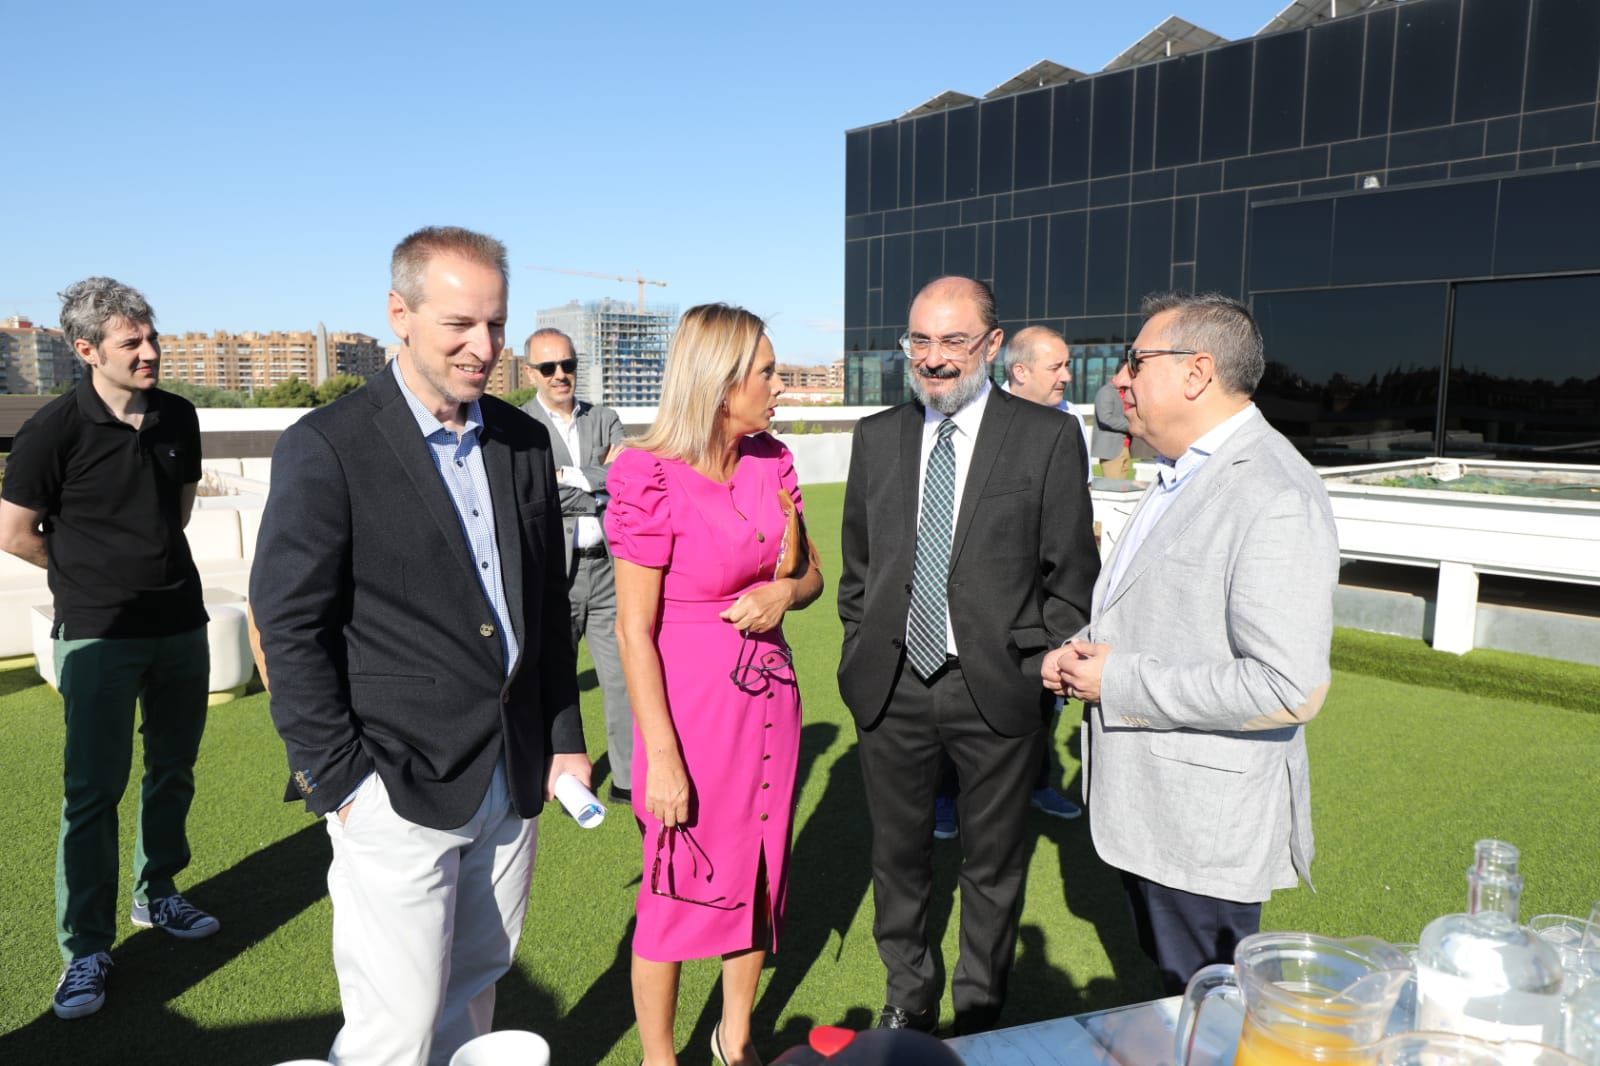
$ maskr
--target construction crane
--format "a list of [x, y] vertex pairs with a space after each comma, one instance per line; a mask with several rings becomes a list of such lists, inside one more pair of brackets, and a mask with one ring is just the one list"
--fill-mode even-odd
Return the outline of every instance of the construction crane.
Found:
[[633, 278], [589, 271], [541, 266], [532, 266], [527, 269], [622, 282], [635, 282], [638, 287], [638, 309], [642, 313], [646, 310], [645, 301], [645, 285], [651, 285], [666, 287], [668, 282], [644, 278], [638, 270]]

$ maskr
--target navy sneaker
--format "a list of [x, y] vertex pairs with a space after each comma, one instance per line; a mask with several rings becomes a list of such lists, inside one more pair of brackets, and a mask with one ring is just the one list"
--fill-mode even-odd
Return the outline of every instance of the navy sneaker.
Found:
[[1069, 820], [1079, 818], [1083, 809], [1076, 803], [1067, 798], [1053, 788], [1046, 787], [1033, 792], [1030, 801], [1031, 806], [1049, 816]]
[[64, 1019], [72, 1019], [93, 1014], [101, 1008], [105, 1000], [106, 974], [113, 964], [108, 952], [100, 952], [73, 958], [67, 965], [59, 981], [53, 997], [52, 1008], [56, 1015]]
[[150, 901], [149, 905], [132, 904], [131, 923], [142, 928], [158, 928], [180, 939], [200, 939], [216, 933], [220, 928], [220, 923], [216, 918], [194, 907], [180, 893]]
[[935, 801], [935, 820], [933, 833], [934, 839], [945, 840], [955, 839], [959, 834], [955, 801], [951, 798], [937, 797]]

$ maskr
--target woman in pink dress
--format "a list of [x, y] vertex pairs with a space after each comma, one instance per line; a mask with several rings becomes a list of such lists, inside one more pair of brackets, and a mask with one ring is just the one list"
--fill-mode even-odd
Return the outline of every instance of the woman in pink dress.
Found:
[[775, 949], [784, 911], [800, 729], [800, 699], [781, 625], [785, 612], [812, 603], [823, 589], [821, 576], [800, 524], [803, 507], [790, 452], [765, 431], [782, 390], [762, 320], [742, 309], [714, 303], [685, 312], [667, 355], [661, 403], [654, 426], [617, 458], [607, 479], [611, 498], [604, 523], [615, 561], [619, 646], [635, 720], [633, 806], [643, 830], [643, 866], [632, 958], [633, 997], [647, 1066], [675, 1064], [674, 1019], [681, 961], [721, 956], [724, 1006], [710, 1043], [717, 1062], [736, 1066], [760, 1063], [751, 1039], [751, 1011], [766, 951]]

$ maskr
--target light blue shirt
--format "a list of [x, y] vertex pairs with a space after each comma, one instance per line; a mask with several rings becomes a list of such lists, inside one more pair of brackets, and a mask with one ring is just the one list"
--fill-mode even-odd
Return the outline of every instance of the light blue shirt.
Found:
[[482, 593], [493, 612], [504, 655], [504, 669], [508, 676], [520, 649], [509, 617], [496, 535], [493, 502], [479, 442], [482, 420], [479, 402], [469, 404], [464, 430], [458, 435], [438, 420], [409, 389], [396, 361], [393, 371], [400, 390], [419, 427], [456, 512]]
[[1248, 405], [1201, 436], [1175, 461], [1162, 457], [1157, 460], [1156, 479], [1149, 489], [1143, 505], [1135, 515], [1116, 550], [1111, 574], [1106, 585], [1105, 599], [1116, 591], [1131, 562], [1149, 533], [1172, 504], [1185, 486], [1218, 448], [1248, 421], [1257, 416], [1254, 404]]

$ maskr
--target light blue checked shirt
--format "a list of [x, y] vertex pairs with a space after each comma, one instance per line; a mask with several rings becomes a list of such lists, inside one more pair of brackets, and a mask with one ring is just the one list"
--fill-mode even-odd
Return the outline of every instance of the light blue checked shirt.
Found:
[[520, 651], [507, 608], [500, 558], [495, 533], [495, 518], [492, 498], [479, 443], [482, 420], [479, 402], [470, 403], [464, 428], [459, 436], [439, 421], [409, 389], [396, 361], [393, 374], [428, 446], [430, 454], [454, 505], [482, 592], [495, 617], [504, 655], [504, 668], [508, 676]]

